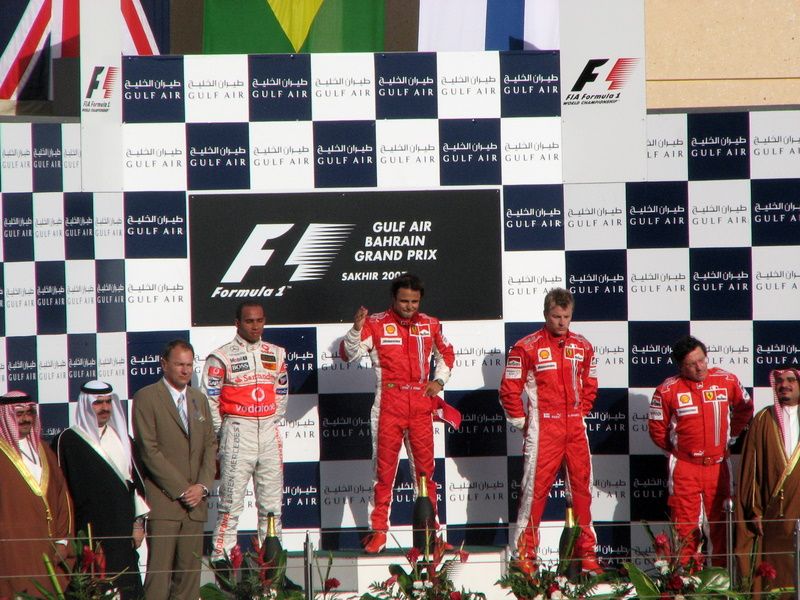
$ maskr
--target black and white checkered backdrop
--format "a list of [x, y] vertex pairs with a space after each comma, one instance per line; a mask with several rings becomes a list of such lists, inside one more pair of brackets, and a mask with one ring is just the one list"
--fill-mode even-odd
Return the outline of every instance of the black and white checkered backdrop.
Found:
[[[635, 149], [646, 168], [626, 181], [564, 183], [562, 157], [566, 155], [558, 53], [484, 53], [129, 58], [123, 62], [123, 186], [117, 193], [82, 190], [80, 124], [0, 124], [2, 240], [0, 280], [0, 389], [23, 389], [38, 397], [46, 436], [69, 426], [80, 383], [96, 377], [112, 383], [122, 399], [159, 377], [158, 355], [166, 340], [186, 337], [196, 346], [198, 376], [207, 352], [233, 337], [233, 307], [245, 296], [263, 301], [270, 324], [264, 337], [287, 348], [292, 392], [285, 424], [285, 545], [299, 549], [306, 529], [327, 548], [355, 546], [358, 528], [365, 528], [371, 479], [368, 417], [374, 380], [368, 364], [346, 365], [338, 357], [338, 344], [360, 303], [377, 312], [389, 306], [388, 280], [405, 269], [420, 273], [428, 284], [423, 309], [441, 318], [458, 357], [445, 397], [465, 415], [459, 432], [437, 425], [436, 446], [439, 512], [453, 542], [505, 544], [516, 515], [521, 465], [521, 435], [506, 424], [496, 396], [506, 348], [540, 324], [542, 297], [553, 286], [569, 287], [578, 298], [573, 329], [591, 339], [599, 358], [600, 393], [587, 423], [593, 453], [594, 505], [601, 555], [624, 556], [642, 542], [630, 522], [665, 517], [665, 462], [646, 434], [647, 402], [655, 385], [676, 370], [669, 357], [670, 342], [689, 331], [709, 344], [711, 363], [733, 371], [755, 395], [757, 409], [770, 400], [766, 374], [774, 365], [797, 365], [800, 357], [800, 111], [638, 115], [646, 126], [646, 145]], [[391, 519], [408, 539], [412, 494], [406, 463], [402, 461]], [[546, 521], [564, 518], [559, 480], [545, 515]], [[601, 150], [590, 160], [611, 165], [625, 159]], [[254, 527], [254, 510], [249, 506], [243, 528]]]

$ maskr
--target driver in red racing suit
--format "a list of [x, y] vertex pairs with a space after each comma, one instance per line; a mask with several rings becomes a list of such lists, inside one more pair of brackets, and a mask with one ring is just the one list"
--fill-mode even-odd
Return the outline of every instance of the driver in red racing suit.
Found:
[[650, 404], [648, 425], [650, 437], [669, 457], [669, 503], [673, 523], [682, 541], [681, 560], [685, 565], [697, 551], [704, 519], [708, 524], [711, 561], [714, 566], [726, 566], [726, 525], [724, 517], [724, 502], [733, 495], [729, 455], [729, 447], [746, 428], [753, 416], [753, 405], [749, 395], [735, 375], [719, 368], [708, 368], [707, 350], [703, 342], [691, 336], [684, 336], [673, 344], [672, 357], [679, 370], [679, 375], [667, 379], [656, 389]]
[[[436, 409], [441, 407], [437, 398], [449, 378], [455, 357], [453, 347], [444, 337], [439, 320], [418, 311], [425, 290], [421, 281], [416, 275], [404, 274], [394, 280], [391, 287], [393, 303], [389, 310], [369, 316], [366, 307], [359, 307], [352, 326], [341, 343], [340, 354], [344, 360], [355, 361], [366, 355], [370, 356], [377, 378], [375, 401], [371, 411], [373, 458], [376, 479], [371, 506], [370, 522], [373, 533], [365, 539], [365, 552], [372, 554], [380, 552], [386, 543], [393, 486], [398, 464], [400, 445], [405, 438], [414, 481], [423, 473], [429, 478], [431, 491], [437, 488], [432, 478], [434, 469], [433, 422]], [[434, 380], [429, 380], [431, 355], [435, 362]], [[435, 494], [432, 494], [434, 510], [436, 506]]]
[[[581, 560], [582, 570], [594, 573], [601, 572], [595, 553], [596, 538], [591, 524], [591, 496], [592, 474], [591, 458], [584, 417], [591, 411], [598, 388], [593, 347], [584, 337], [569, 331], [574, 305], [573, 295], [565, 289], [555, 288], [548, 293], [544, 302], [545, 327], [519, 340], [509, 352], [500, 388], [500, 398], [510, 424], [524, 435], [522, 493], [517, 521], [516, 546], [521, 558], [535, 558], [539, 539], [538, 530], [549, 492], [561, 467], [565, 462], [568, 487], [572, 494], [574, 513], [581, 532], [575, 543], [574, 557]], [[523, 407], [521, 395], [524, 390], [528, 399], [526, 412]]]

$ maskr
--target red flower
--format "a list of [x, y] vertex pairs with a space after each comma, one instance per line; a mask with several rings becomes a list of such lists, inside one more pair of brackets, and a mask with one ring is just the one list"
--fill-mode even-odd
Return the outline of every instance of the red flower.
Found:
[[106, 558], [102, 548], [98, 545], [97, 550], [95, 557], [95, 564], [100, 580], [105, 579], [106, 567]]
[[756, 575], [768, 580], [774, 580], [777, 576], [777, 572], [775, 568], [768, 562], [764, 561], [759, 564], [755, 571]]
[[388, 587], [392, 585], [397, 582], [398, 578], [398, 575], [394, 575], [388, 579], [384, 582], [384, 587]]
[[87, 544], [83, 547], [81, 568], [84, 573], [90, 571], [91, 567], [94, 563], [96, 559], [96, 555]]
[[655, 551], [661, 554], [670, 554], [670, 541], [666, 534], [661, 533], [656, 535], [654, 539]]
[[327, 578], [324, 583], [324, 592], [328, 592], [339, 587], [342, 583], [336, 578]]
[[547, 590], [547, 592], [548, 598], [554, 592], [559, 590], [559, 585], [555, 583], [551, 583]]
[[449, 600], [462, 600], [462, 595], [460, 591], [451, 591], [449, 595]]
[[414, 564], [417, 562], [420, 556], [420, 552], [417, 548], [413, 547], [407, 552], [406, 557], [409, 563]]
[[680, 591], [683, 586], [683, 581], [680, 575], [674, 573], [669, 579], [667, 583], [667, 589], [675, 591]]
[[457, 552], [459, 559], [460, 563], [466, 563], [469, 557], [469, 553], [463, 549], [459, 549]]
[[689, 571], [691, 575], [703, 569], [705, 558], [702, 551], [698, 550], [690, 560], [690, 566]]
[[234, 570], [238, 570], [243, 562], [243, 554], [239, 545], [237, 543], [232, 549], [229, 557], [232, 566]]

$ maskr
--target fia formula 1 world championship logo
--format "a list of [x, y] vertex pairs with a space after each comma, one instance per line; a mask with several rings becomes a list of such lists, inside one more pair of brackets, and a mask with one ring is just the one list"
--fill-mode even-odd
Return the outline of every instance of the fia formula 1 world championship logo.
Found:
[[82, 112], [106, 112], [110, 109], [112, 96], [119, 79], [119, 67], [102, 65], [96, 65], [93, 70], [84, 98], [82, 108]]
[[[624, 89], [640, 61], [640, 58], [619, 58], [609, 67], [610, 58], [589, 59], [564, 100], [564, 105], [610, 104], [614, 104], [620, 100]], [[597, 80], [605, 73], [605, 77], [602, 81]], [[589, 85], [588, 91], [584, 90]]]

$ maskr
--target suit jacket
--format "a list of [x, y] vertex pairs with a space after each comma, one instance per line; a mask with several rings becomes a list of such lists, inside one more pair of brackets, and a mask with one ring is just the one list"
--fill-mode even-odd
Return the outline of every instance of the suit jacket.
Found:
[[196, 521], [205, 521], [207, 517], [207, 502], [202, 502], [192, 509], [186, 509], [178, 498], [190, 485], [198, 483], [211, 490], [216, 469], [216, 438], [213, 431], [210, 411], [206, 397], [196, 389], [187, 386], [186, 392], [189, 433], [185, 432], [174, 402], [162, 379], [139, 390], [133, 397], [133, 424], [135, 441], [143, 465], [148, 502], [151, 506], [150, 519], [182, 520], [187, 517]]

